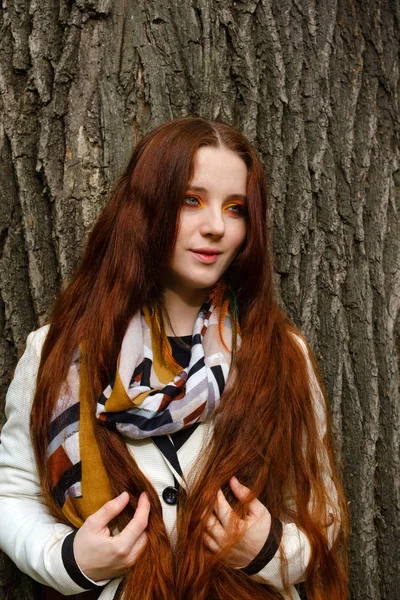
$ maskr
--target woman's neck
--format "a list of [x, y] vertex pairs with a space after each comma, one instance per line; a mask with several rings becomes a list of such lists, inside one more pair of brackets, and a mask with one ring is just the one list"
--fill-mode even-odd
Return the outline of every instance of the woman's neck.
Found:
[[165, 318], [165, 326], [166, 334], [170, 336], [180, 336], [191, 335], [193, 331], [193, 327], [201, 305], [207, 300], [209, 294], [209, 290], [194, 290], [187, 293], [178, 292], [172, 289], [166, 288], [164, 291], [164, 305], [169, 317], [170, 323]]

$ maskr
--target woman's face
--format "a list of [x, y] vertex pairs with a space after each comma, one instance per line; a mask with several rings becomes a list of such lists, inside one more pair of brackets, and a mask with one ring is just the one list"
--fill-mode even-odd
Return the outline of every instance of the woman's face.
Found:
[[166, 282], [167, 287], [179, 293], [189, 293], [196, 290], [205, 290], [213, 286], [221, 277], [235, 257], [245, 240], [247, 224], [246, 195], [247, 168], [243, 160], [234, 152], [223, 147], [219, 148], [205, 146], [198, 149], [195, 156], [193, 177], [188, 185], [180, 215], [178, 234]]

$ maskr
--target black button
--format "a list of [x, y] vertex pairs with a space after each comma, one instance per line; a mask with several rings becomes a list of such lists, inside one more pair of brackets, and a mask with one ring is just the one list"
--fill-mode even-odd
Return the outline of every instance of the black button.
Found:
[[177, 502], [178, 495], [178, 491], [175, 487], [169, 486], [164, 489], [162, 493], [163, 500], [168, 504], [171, 505], [175, 505]]

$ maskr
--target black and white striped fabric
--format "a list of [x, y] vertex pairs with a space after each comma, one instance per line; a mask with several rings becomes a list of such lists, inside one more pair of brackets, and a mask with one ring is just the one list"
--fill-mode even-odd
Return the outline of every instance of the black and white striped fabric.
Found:
[[117, 371], [113, 380], [100, 397], [97, 407], [97, 417], [106, 426], [116, 429], [126, 437], [136, 439], [170, 434], [207, 419], [217, 407], [228, 377], [231, 362], [232, 332], [230, 317], [226, 316], [223, 328], [223, 342], [219, 332], [218, 310], [206, 302], [201, 308], [194, 324], [190, 362], [188, 366], [177, 374], [169, 382], [165, 382], [165, 373], [160, 360], [153, 351], [151, 325], [148, 315], [141, 313], [134, 316], [129, 325], [122, 344]]

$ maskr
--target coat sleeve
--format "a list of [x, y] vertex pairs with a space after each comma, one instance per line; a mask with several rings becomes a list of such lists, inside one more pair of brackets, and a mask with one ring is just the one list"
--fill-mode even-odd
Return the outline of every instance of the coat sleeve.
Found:
[[41, 500], [41, 490], [30, 435], [30, 413], [35, 390], [37, 373], [40, 360], [41, 348], [48, 330], [48, 325], [29, 335], [25, 352], [17, 365], [14, 376], [6, 397], [6, 421], [1, 433], [0, 456], [0, 547], [13, 561], [19, 569], [40, 583], [51, 587], [65, 595], [79, 594], [89, 589], [101, 587], [105, 582], [93, 582], [83, 575], [76, 577], [84, 587], [72, 579], [64, 565], [62, 554], [62, 548], [66, 537], [73, 533], [74, 529], [66, 524], [58, 523]]
[[[281, 573], [281, 556], [283, 551], [287, 559], [287, 580], [289, 587], [305, 580], [305, 573], [310, 559], [311, 549], [307, 535], [297, 527], [295, 523], [286, 521], [283, 515], [282, 520], [282, 537], [278, 548], [274, 556], [269, 561], [253, 578], [261, 583], [268, 583], [280, 590], [284, 589]], [[332, 477], [329, 460], [326, 455], [321, 455], [320, 459], [323, 469], [323, 476], [328, 500], [326, 509], [327, 515], [327, 522], [332, 524], [328, 527], [327, 533], [330, 546], [331, 548], [340, 530], [340, 516], [337, 493]], [[300, 336], [295, 336], [306, 358], [308, 374], [319, 433], [322, 441], [326, 433], [326, 412], [324, 398], [309, 357], [306, 345]]]

